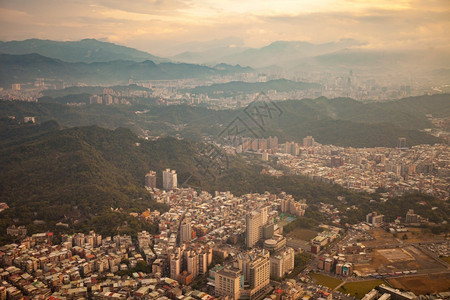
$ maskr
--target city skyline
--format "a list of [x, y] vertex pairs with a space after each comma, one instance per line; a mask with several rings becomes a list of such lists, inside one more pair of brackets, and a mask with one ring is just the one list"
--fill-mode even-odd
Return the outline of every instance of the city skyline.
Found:
[[34, 38], [58, 40], [79, 40], [85, 38], [94, 38], [132, 47], [159, 55], [173, 55], [182, 50], [187, 50], [194, 43], [220, 47], [261, 47], [278, 40], [305, 41], [318, 44], [346, 38], [356, 39], [364, 44], [360, 47], [370, 49], [449, 48], [450, 43], [447, 33], [450, 27], [449, 15], [450, 5], [445, 1], [367, 1], [350, 0], [332, 1], [324, 0], [311, 2], [286, 0], [257, 2], [253, 0], [239, 1], [181, 0], [159, 1], [135, 1], [131, 3], [124, 3], [120, 1], [68, 1], [56, 4], [51, 0], [39, 1], [1, 1], [0, 6], [0, 26], [4, 29], [0, 34], [0, 39], [4, 41]]

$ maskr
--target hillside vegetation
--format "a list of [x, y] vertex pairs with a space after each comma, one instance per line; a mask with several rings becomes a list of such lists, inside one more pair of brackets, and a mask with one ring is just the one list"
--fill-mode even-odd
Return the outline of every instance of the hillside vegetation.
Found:
[[240, 94], [256, 93], [265, 92], [271, 90], [275, 90], [279, 92], [286, 92], [298, 90], [316, 89], [320, 87], [320, 85], [315, 83], [299, 82], [292, 81], [284, 79], [277, 80], [272, 80], [265, 82], [253, 82], [255, 83], [248, 82], [236, 81], [218, 84], [213, 84], [209, 86], [201, 86], [188, 90], [194, 94], [206, 94], [213, 98], [222, 97], [228, 97]]
[[[266, 118], [264, 131], [248, 122], [260, 137], [277, 136], [281, 142], [294, 140], [300, 143], [305, 136], [312, 135], [319, 143], [358, 147], [374, 147], [379, 146], [396, 147], [399, 137], [406, 137], [408, 146], [439, 143], [441, 140], [422, 131], [433, 126], [425, 115], [430, 114], [437, 117], [448, 116], [450, 112], [450, 94], [415, 97], [384, 103], [363, 103], [347, 98], [328, 99], [324, 98], [282, 101], [277, 103], [282, 113], [272, 119]], [[64, 105], [63, 102], [86, 102], [89, 94], [74, 95], [67, 92], [51, 92], [55, 97], [47, 96], [38, 103], [31, 103], [0, 101], [0, 116], [6, 117], [12, 115], [21, 118], [25, 116], [36, 116], [40, 122], [55, 120], [63, 126], [81, 126], [96, 125], [112, 129], [119, 127], [128, 127], [138, 134], [148, 132], [152, 135], [177, 135], [196, 140], [202, 140], [205, 135], [215, 137], [238, 116], [245, 117], [243, 109], [218, 111], [205, 108], [183, 105], [160, 106], [155, 104], [154, 99], [137, 99], [130, 106], [120, 105], [88, 105], [77, 107]], [[146, 111], [137, 115], [136, 111]], [[79, 91], [88, 92], [88, 88]]]
[[[301, 176], [287, 176], [275, 177], [260, 174], [261, 167], [247, 162], [240, 157], [228, 156], [229, 163], [222, 173], [209, 174], [197, 163], [198, 159], [208, 160], [200, 155], [204, 146], [200, 143], [172, 138], [162, 138], [156, 141], [147, 141], [140, 139], [128, 129], [120, 128], [109, 130], [94, 126], [63, 129], [53, 120], [39, 125], [21, 124], [9, 119], [1, 119], [0, 134], [0, 202], [5, 202], [11, 207], [0, 214], [0, 231], [5, 232], [6, 227], [12, 224], [27, 226], [31, 233], [45, 230], [68, 231], [87, 231], [93, 229], [103, 234], [124, 233], [134, 234], [141, 229], [156, 231], [156, 225], [141, 222], [130, 216], [128, 212], [140, 212], [147, 208], [164, 210], [168, 208], [153, 202], [144, 188], [144, 176], [150, 170], [158, 171], [157, 186], [162, 186], [161, 172], [166, 168], [176, 169], [180, 186], [209, 191], [231, 191], [235, 196], [253, 192], [263, 193], [267, 191], [274, 193], [286, 192], [298, 199], [306, 199], [310, 207], [301, 226], [329, 221], [318, 210], [316, 205], [321, 202], [334, 204], [343, 212], [347, 206], [356, 205], [358, 209], [347, 212], [342, 222], [354, 223], [364, 219], [365, 214], [374, 210], [384, 213], [388, 221], [406, 213], [407, 209], [414, 208], [417, 212], [436, 223], [448, 219], [448, 206], [431, 197], [418, 194], [406, 196], [383, 203], [378, 201], [371, 203], [370, 199], [379, 199], [378, 195], [351, 192], [337, 185], [315, 182]], [[68, 229], [55, 226], [58, 221], [70, 224]], [[346, 197], [344, 202], [337, 200], [338, 196]], [[426, 205], [418, 204], [424, 201]]]

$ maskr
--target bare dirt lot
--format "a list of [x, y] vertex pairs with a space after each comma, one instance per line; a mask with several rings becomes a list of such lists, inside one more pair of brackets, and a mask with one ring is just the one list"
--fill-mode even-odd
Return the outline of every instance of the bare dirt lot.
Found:
[[407, 290], [411, 291], [417, 295], [423, 295], [429, 293], [445, 292], [450, 290], [450, 272], [445, 274], [434, 274], [418, 276], [411, 277], [395, 278], [389, 279], [387, 280], [390, 284], [396, 288]]
[[367, 275], [375, 273], [387, 273], [403, 271], [420, 270], [435, 270], [444, 269], [443, 266], [427, 255], [419, 249], [413, 246], [408, 246], [400, 248], [376, 249], [371, 252], [372, 261], [369, 263], [355, 265], [355, 270], [359, 271], [363, 275]]
[[[430, 233], [426, 232], [421, 228], [407, 228], [409, 232], [403, 233], [398, 233], [394, 234], [387, 231], [381, 228], [374, 228], [370, 233], [375, 239], [371, 241], [366, 241], [362, 243], [367, 247], [370, 247], [396, 244], [409, 243], [413, 243], [428, 242], [438, 240], [444, 240], [446, 236], [442, 235], [434, 235]], [[406, 239], [402, 239], [404, 235], [406, 235]]]

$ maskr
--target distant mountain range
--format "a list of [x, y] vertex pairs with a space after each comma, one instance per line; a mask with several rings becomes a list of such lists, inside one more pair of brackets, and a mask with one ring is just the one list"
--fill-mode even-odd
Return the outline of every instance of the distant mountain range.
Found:
[[247, 63], [245, 64], [254, 67], [266, 67], [271, 65], [284, 66], [292, 65], [292, 62], [300, 59], [309, 58], [331, 53], [352, 47], [362, 45], [362, 43], [352, 39], [345, 39], [337, 42], [326, 43], [322, 44], [314, 44], [306, 42], [296, 41], [280, 41], [274, 42], [267, 46], [257, 49], [249, 49], [239, 53], [223, 57], [221, 61], [225, 63], [231, 63], [235, 62], [239, 64]]
[[89, 63], [79, 62], [73, 63], [47, 57], [37, 54], [14, 55], [6, 54], [0, 54], [0, 84], [6, 88], [13, 83], [19, 83], [32, 82], [38, 78], [58, 79], [67, 82], [79, 82], [91, 84], [120, 84], [126, 82], [130, 79], [137, 80], [160, 80], [194, 78], [206, 78], [213, 75], [224, 75], [238, 73], [248, 73], [251, 69], [238, 66], [220, 65], [217, 68], [192, 64], [164, 62], [157, 64], [150, 60], [139, 62], [127, 60], [119, 60], [104, 62], [97, 62]]
[[[248, 50], [248, 47], [236, 47], [225, 46], [221, 47], [215, 47], [211, 49], [196, 52], [194, 51], [186, 51], [169, 58], [173, 61], [192, 63], [203, 64], [213, 64], [226, 61], [226, 57], [234, 55], [238, 55], [244, 51]], [[251, 63], [245, 62], [241, 59], [240, 61], [245, 65], [249, 65]]]
[[0, 53], [7, 54], [20, 55], [36, 53], [48, 57], [68, 62], [83, 62], [87, 63], [96, 62], [105, 62], [117, 60], [129, 60], [138, 62], [148, 60], [154, 61], [155, 63], [166, 62], [170, 60], [155, 56], [148, 53], [131, 48], [114, 44], [112, 43], [99, 41], [94, 39], [84, 39], [80, 41], [58, 41], [34, 39], [29, 39], [22, 41], [18, 41], [0, 42]]
[[187, 51], [171, 57], [172, 60], [177, 61], [204, 64], [215, 64], [219, 63], [236, 64], [247, 66], [263, 71], [283, 71], [291, 73], [304, 72], [348, 72], [350, 69], [374, 76], [383, 76], [390, 72], [407, 76], [409, 72], [415, 76], [419, 73], [443, 78], [442, 73], [447, 73], [450, 68], [450, 53], [449, 49], [430, 48], [426, 49], [405, 49], [401, 50], [364, 48], [364, 43], [353, 39], [342, 39], [338, 41], [320, 44], [298, 41], [277, 41], [260, 48], [248, 48], [233, 45], [214, 47], [196, 51]]
[[246, 65], [259, 68], [274, 65], [282, 66], [293, 61], [309, 57], [313, 57], [331, 53], [348, 48], [362, 45], [362, 43], [352, 39], [343, 39], [335, 42], [320, 44], [315, 44], [299, 41], [277, 41], [260, 48], [235, 47], [234, 45], [218, 47], [196, 52], [192, 51], [184, 52], [172, 57], [172, 60], [195, 63], [214, 63], [221, 62], [226, 63]]
[[[241, 40], [229, 39], [195, 42], [179, 45], [166, 53], [174, 53], [174, 50], [180, 50], [179, 54], [164, 58], [131, 48], [93, 39], [67, 42], [33, 39], [18, 41], [0, 42], [0, 54], [19, 55], [29, 55], [36, 54], [59, 61], [75, 63], [109, 63], [122, 61], [122, 69], [117, 62], [107, 67], [100, 65], [97, 71], [104, 72], [102, 77], [108, 77], [107, 83], [117, 75], [124, 77], [134, 77], [154, 80], [160, 73], [160, 79], [186, 78], [191, 76], [171, 73], [182, 66], [185, 71], [194, 68], [192, 77], [215, 75], [209, 68], [232, 72], [245, 72], [250, 70], [232, 70], [223, 66], [228, 65], [236, 65], [256, 69], [261, 72], [294, 74], [305, 72], [347, 72], [351, 69], [361, 75], [392, 77], [396, 79], [402, 78], [403, 82], [409, 78], [420, 75], [425, 78], [431, 77], [439, 79], [446, 78], [450, 68], [450, 49], [435, 48], [394, 50], [390, 49], [373, 49], [364, 47], [364, 43], [353, 39], [342, 39], [338, 41], [320, 44], [314, 44], [302, 41], [277, 41], [260, 48], [246, 48]], [[88, 80], [96, 79], [94, 74], [96, 66], [92, 65], [90, 70], [86, 66], [64, 67], [73, 74], [86, 73]], [[129, 62], [148, 64], [148, 61], [157, 64], [162, 70], [149, 70], [144, 66], [128, 66]], [[172, 62], [197, 64], [201, 66], [167, 65], [163, 68], [159, 64]], [[17, 76], [13, 83], [20, 79], [17, 70], [24, 70], [22, 65], [15, 65], [13, 73]], [[42, 66], [47, 71], [56, 71]], [[51, 62], [55, 67], [59, 62]], [[213, 67], [222, 63], [222, 67]], [[77, 77], [72, 79], [78, 81]]]

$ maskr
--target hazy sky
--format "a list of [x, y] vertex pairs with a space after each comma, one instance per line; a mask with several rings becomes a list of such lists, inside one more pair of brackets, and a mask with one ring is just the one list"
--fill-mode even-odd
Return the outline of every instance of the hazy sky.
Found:
[[0, 0], [0, 40], [20, 40], [31, 38], [62, 40], [77, 40], [85, 38], [94, 38], [129, 46], [157, 54], [174, 54], [166, 52], [178, 44], [228, 38], [225, 44], [234, 44], [241, 46], [261, 47], [277, 40], [298, 40], [318, 43], [336, 41], [342, 38], [353, 38], [367, 43], [367, 47], [381, 48], [386, 47], [402, 48], [407, 47], [450, 47], [450, 0], [380, 0], [376, 1], [364, 0], [270, 0], [135, 0], [131, 1], [121, 0]]

